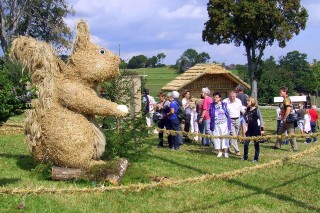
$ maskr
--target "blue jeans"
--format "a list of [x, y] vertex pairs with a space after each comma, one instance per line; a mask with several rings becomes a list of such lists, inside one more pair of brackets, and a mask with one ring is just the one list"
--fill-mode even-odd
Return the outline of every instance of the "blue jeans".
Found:
[[[175, 134], [177, 135], [169, 135], [168, 138], [169, 148], [179, 149], [180, 144], [179, 141], [179, 135], [181, 138], [182, 139], [181, 135]], [[181, 123], [179, 119], [177, 118], [176, 118], [172, 120], [169, 120], [169, 130], [180, 131], [181, 129]]]
[[[201, 134], [202, 132], [202, 134], [211, 135], [210, 124], [210, 119], [208, 120], [203, 120], [202, 124], [203, 126]], [[211, 145], [211, 140], [210, 138], [206, 138], [202, 137], [202, 145], [209, 146]]]
[[204, 127], [203, 123], [199, 123], [200, 117], [201, 117], [201, 113], [198, 113], [197, 118], [199, 133], [203, 134], [201, 133], [203, 133], [203, 129]]
[[[254, 160], [258, 161], [260, 152], [260, 143], [258, 142], [254, 142], [255, 151]], [[246, 140], [244, 144], [244, 160], [247, 160], [248, 158], [248, 152], [249, 148], [250, 140]]]

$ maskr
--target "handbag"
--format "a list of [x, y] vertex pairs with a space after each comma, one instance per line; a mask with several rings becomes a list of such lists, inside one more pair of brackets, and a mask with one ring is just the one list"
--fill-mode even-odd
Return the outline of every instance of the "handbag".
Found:
[[286, 123], [293, 123], [298, 121], [298, 114], [294, 112], [293, 112], [289, 114], [286, 119]]
[[159, 121], [161, 116], [162, 116], [161, 113], [157, 112], [155, 113], [153, 113], [152, 119], [155, 123]]

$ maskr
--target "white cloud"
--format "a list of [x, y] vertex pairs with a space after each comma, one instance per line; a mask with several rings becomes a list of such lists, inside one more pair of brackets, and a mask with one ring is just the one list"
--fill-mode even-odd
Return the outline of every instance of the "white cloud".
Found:
[[[236, 47], [232, 44], [212, 45], [202, 41], [202, 32], [207, 16], [206, 7], [208, 0], [105, 0], [67, 0], [76, 9], [76, 17], [67, 17], [66, 22], [73, 30], [77, 19], [83, 18], [89, 22], [93, 41], [100, 45], [117, 52], [121, 43], [121, 57], [125, 59], [141, 54], [151, 57], [161, 52], [167, 56], [163, 63], [170, 64], [174, 64], [176, 61], [186, 49], [192, 48], [199, 52], [207, 52], [211, 55], [211, 60], [228, 63], [246, 63], [246, 59], [244, 47]], [[309, 13], [309, 18], [306, 29], [292, 39], [284, 49], [278, 48], [276, 44], [271, 47], [267, 47], [265, 53], [265, 57], [272, 55], [277, 59], [279, 55], [284, 55], [290, 51], [297, 50], [303, 53], [307, 53], [311, 58], [320, 58], [318, 52], [320, 48], [320, 43], [318, 39], [320, 35], [320, 2], [312, 0], [302, 0], [301, 4], [306, 7]]]
[[203, 18], [206, 10], [206, 9], [207, 8], [189, 4], [191, 5], [184, 5], [181, 7], [171, 11], [167, 8], [162, 8], [164, 9], [159, 10], [159, 16], [166, 19], [188, 19], [199, 18]]

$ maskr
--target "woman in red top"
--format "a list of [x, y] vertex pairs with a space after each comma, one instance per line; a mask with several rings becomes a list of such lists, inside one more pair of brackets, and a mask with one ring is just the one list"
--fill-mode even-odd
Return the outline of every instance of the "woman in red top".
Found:
[[[311, 132], [315, 134], [317, 131], [317, 127], [318, 113], [316, 109], [316, 107], [314, 104], [310, 110], [309, 109], [309, 114], [311, 118]], [[313, 142], [317, 142], [317, 137], [315, 137], [317, 136], [313, 137]]]
[[[206, 87], [207, 88], [202, 88], [202, 95], [204, 98], [203, 102], [200, 108], [201, 112], [202, 112], [200, 116], [199, 123], [203, 125], [203, 132], [201, 132], [202, 134], [211, 135], [210, 126], [210, 121], [211, 121], [209, 113], [210, 105], [212, 102], [212, 98], [208, 95], [210, 94], [210, 90]], [[206, 146], [210, 146], [211, 142], [211, 139], [209, 138], [202, 138], [202, 145]]]

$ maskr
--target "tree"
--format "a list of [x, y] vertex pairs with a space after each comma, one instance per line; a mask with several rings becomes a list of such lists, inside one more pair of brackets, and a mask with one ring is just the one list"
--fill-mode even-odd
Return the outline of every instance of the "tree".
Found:
[[146, 64], [147, 64], [148, 58], [146, 56], [142, 55], [137, 55], [139, 56], [134, 56], [129, 60], [128, 64], [128, 68], [131, 69], [141, 68], [145, 68]]
[[163, 59], [167, 56], [163, 53], [158, 53], [160, 54], [156, 54], [158, 55], [156, 56], [158, 60], [158, 64], [163, 64]]
[[[315, 91], [316, 95], [316, 97], [318, 97], [318, 93], [320, 89], [320, 62], [314, 59], [313, 64], [311, 68], [311, 72], [308, 78], [309, 85], [308, 83], [309, 89], [311, 91]], [[315, 104], [316, 106], [317, 104], [317, 100]]]
[[179, 70], [179, 72], [184, 72], [184, 71], [198, 63], [205, 63], [209, 61], [210, 57], [208, 53], [204, 52], [203, 52], [199, 54], [198, 53], [197, 51], [191, 48], [183, 52], [183, 53], [177, 61], [176, 64]]
[[289, 71], [284, 67], [278, 65], [275, 60], [272, 56], [270, 58], [264, 61], [263, 62], [261, 66], [263, 71], [261, 75], [258, 87], [258, 97], [259, 102], [264, 103], [269, 103], [267, 104], [273, 103], [274, 100], [273, 100], [275, 96], [279, 96], [279, 88], [284, 85], [288, 87], [289, 91], [293, 91], [294, 85], [294, 73]]
[[257, 98], [257, 91], [258, 81], [261, 74], [261, 66], [263, 54], [267, 45], [272, 46], [276, 40], [281, 48], [286, 47], [286, 42], [290, 40], [294, 34], [298, 35], [301, 29], [305, 29], [308, 16], [306, 9], [300, 5], [300, 0], [262, 0], [258, 1], [244, 0], [210, 0], [207, 5], [209, 19], [205, 24], [205, 28], [202, 33], [202, 40], [211, 44], [220, 44], [224, 43], [228, 44], [234, 42], [235, 46], [244, 45], [248, 64], [248, 72], [251, 82], [252, 95]]
[[156, 66], [158, 62], [158, 58], [155, 56], [152, 57], [147, 59], [146, 67], [156, 67]]
[[302, 90], [306, 91], [310, 91], [308, 88], [309, 82], [308, 78], [309, 78], [311, 70], [310, 71], [310, 66], [307, 60], [307, 54], [300, 53], [299, 51], [294, 51], [287, 53], [287, 55], [280, 58], [279, 62], [281, 66], [288, 70], [289, 72], [293, 72], [293, 73], [295, 77], [295, 85], [294, 89], [301, 91]]
[[126, 60], [122, 59], [120, 59], [121, 63], [120, 61], [119, 69], [124, 70], [126, 70], [128, 66], [128, 63], [127, 65]]
[[29, 95], [25, 87], [25, 83], [30, 80], [27, 74], [21, 72], [22, 67], [16, 63], [9, 61], [5, 62], [2, 58], [0, 61], [0, 125], [6, 122], [9, 117], [23, 113], [27, 106], [25, 102], [32, 98], [31, 93]]
[[189, 48], [191, 49], [187, 49], [182, 55], [182, 57], [186, 59], [190, 64], [190, 66], [192, 66], [196, 64], [198, 56], [198, 52], [196, 50]]
[[0, 0], [0, 18], [1, 26], [0, 37], [1, 47], [3, 52], [7, 51], [14, 37], [21, 35], [28, 35], [51, 43], [58, 49], [65, 47], [69, 48], [71, 35], [71, 31], [67, 26], [64, 19], [68, 14], [74, 14], [74, 10], [68, 6], [65, 0]]
[[209, 54], [205, 52], [203, 52], [199, 54], [196, 61], [198, 63], [205, 63], [209, 62], [210, 58]]

